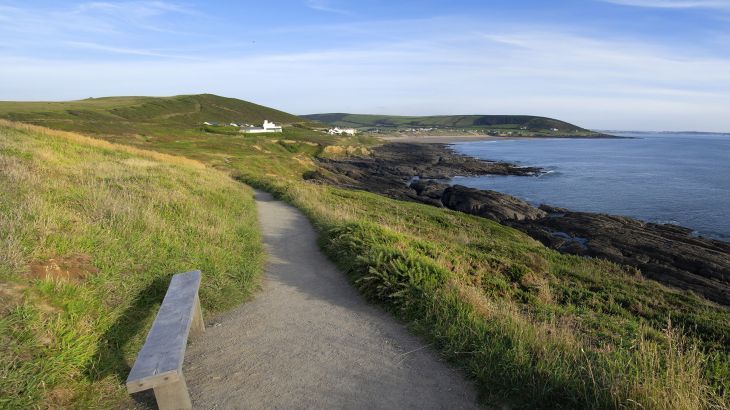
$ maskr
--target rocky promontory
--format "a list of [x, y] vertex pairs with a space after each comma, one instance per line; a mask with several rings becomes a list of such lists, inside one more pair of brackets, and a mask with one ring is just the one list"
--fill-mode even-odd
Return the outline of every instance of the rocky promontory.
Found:
[[730, 305], [730, 243], [694, 236], [691, 230], [679, 226], [653, 224], [626, 217], [584, 212], [576, 212], [544, 205], [538, 208], [512, 196], [497, 192], [447, 184], [442, 182], [455, 176], [478, 175], [520, 175], [527, 176], [539, 174], [542, 169], [519, 167], [509, 163], [484, 161], [455, 153], [443, 144], [390, 143], [377, 147], [367, 156], [320, 159], [321, 169], [307, 174], [307, 178], [340, 186], [378, 193], [397, 199], [416, 201], [484, 217], [521, 230], [546, 245], [561, 252], [584, 256], [597, 257], [638, 268], [647, 277], [671, 286], [692, 291], [723, 305]]

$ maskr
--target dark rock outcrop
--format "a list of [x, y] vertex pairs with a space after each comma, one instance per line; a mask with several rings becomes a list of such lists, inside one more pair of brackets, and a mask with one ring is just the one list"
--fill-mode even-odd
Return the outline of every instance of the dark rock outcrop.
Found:
[[695, 237], [690, 229], [678, 226], [647, 223], [631, 218], [601, 214], [560, 210], [548, 207], [541, 207], [549, 213], [547, 217], [532, 221], [509, 222], [510, 225], [527, 233], [550, 247], [566, 253], [603, 258], [614, 262], [639, 268], [646, 277], [680, 288], [691, 290], [721, 304], [730, 305], [730, 244], [710, 239]]
[[512, 220], [516, 221], [533, 220], [547, 216], [546, 212], [532, 206], [520, 199], [493, 191], [474, 189], [459, 185], [455, 185], [445, 189], [442, 194], [441, 201], [445, 207], [466, 213], [485, 217], [499, 222], [503, 222]]
[[457, 176], [492, 174], [493, 175], [534, 175], [541, 172], [540, 168], [524, 167], [519, 167], [512, 164], [502, 162], [484, 161], [454, 153], [444, 144], [389, 143], [372, 149], [370, 156], [353, 156], [333, 159], [327, 158], [318, 159], [324, 168], [343, 174], [361, 175], [365, 173], [370, 176], [375, 175], [389, 177], [406, 183], [412, 176], [417, 176], [423, 179], [445, 179]]

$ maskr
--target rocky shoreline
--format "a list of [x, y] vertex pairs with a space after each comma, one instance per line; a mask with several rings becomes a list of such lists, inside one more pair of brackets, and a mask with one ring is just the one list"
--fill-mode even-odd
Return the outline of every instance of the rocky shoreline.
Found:
[[535, 207], [515, 197], [493, 191], [476, 189], [439, 182], [457, 176], [490, 175], [535, 175], [542, 172], [540, 168], [520, 167], [508, 163], [485, 161], [455, 153], [445, 144], [390, 143], [372, 149], [371, 156], [319, 159], [320, 169], [305, 175], [310, 179], [342, 187], [360, 189], [389, 196], [396, 199], [415, 201], [489, 218], [522, 231], [552, 248], [565, 253], [601, 258], [640, 269], [644, 276], [674, 287], [692, 291], [722, 305], [730, 306], [730, 243], [693, 236], [690, 229], [677, 226], [648, 223], [631, 218], [595, 213], [577, 212], [545, 205]]

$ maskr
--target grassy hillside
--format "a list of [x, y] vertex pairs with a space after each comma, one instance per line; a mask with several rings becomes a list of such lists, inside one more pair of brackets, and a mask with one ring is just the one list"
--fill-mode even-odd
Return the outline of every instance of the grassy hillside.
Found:
[[533, 408], [726, 408], [730, 394], [730, 312], [688, 292], [679, 292], [642, 278], [636, 270], [600, 260], [561, 255], [517, 231], [485, 219], [418, 204], [401, 202], [367, 193], [312, 184], [302, 180], [303, 173], [315, 169], [314, 155], [363, 153], [372, 140], [366, 138], [344, 139], [304, 133], [285, 139], [275, 135], [233, 136], [200, 133], [176, 135], [164, 138], [130, 138], [120, 135], [104, 135], [107, 139], [124, 142], [140, 148], [189, 157], [236, 175], [240, 180], [269, 190], [305, 211], [320, 232], [323, 249], [350, 275], [355, 285], [372, 300], [385, 306], [433, 344], [442, 354], [474, 378], [487, 399]]
[[730, 312], [692, 294], [673, 290], [639, 276], [638, 271], [603, 261], [563, 255], [549, 249], [521, 233], [488, 220], [437, 208], [391, 200], [376, 195], [310, 184], [302, 180], [303, 173], [316, 167], [311, 156], [332, 151], [356, 151], [345, 147], [329, 150], [328, 143], [362, 147], [362, 141], [321, 141], [319, 146], [309, 140], [285, 142], [268, 137], [228, 139], [208, 139], [173, 145], [139, 141], [140, 146], [190, 156], [237, 174], [242, 181], [270, 190], [304, 210], [318, 227], [324, 247], [368, 297], [385, 305], [475, 378], [487, 397], [528, 406], [563, 407], [698, 408], [713, 406], [721, 408], [730, 390]]
[[594, 134], [590, 131], [559, 120], [549, 118], [523, 115], [459, 115], [437, 116], [402, 116], [370, 115], [339, 113], [305, 115], [302, 117], [340, 127], [351, 127], [364, 129], [373, 128], [388, 130], [394, 130], [410, 128], [427, 128], [448, 129], [452, 128], [465, 129], [525, 130], [532, 132], [548, 132], [554, 129], [563, 134]]
[[318, 125], [304, 119], [278, 110], [245, 101], [208, 94], [200, 95], [185, 95], [170, 97], [106, 97], [64, 102], [0, 102], [0, 118], [66, 130], [97, 134], [126, 134], [167, 135], [173, 133], [187, 133], [199, 129], [203, 121], [261, 123], [265, 119], [286, 125]]
[[238, 304], [258, 286], [262, 255], [252, 191], [221, 172], [209, 169], [197, 161], [118, 145], [78, 135], [0, 121], [0, 366], [0, 408], [99, 408], [130, 407], [130, 399], [122, 385], [163, 297], [172, 274], [193, 269], [202, 269], [201, 301], [207, 314]]

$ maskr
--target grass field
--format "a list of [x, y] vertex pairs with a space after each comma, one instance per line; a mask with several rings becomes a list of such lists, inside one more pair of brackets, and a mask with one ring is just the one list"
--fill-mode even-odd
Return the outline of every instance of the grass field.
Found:
[[[407, 322], [414, 331], [429, 339], [440, 352], [476, 380], [486, 399], [529, 408], [670, 408], [674, 409], [727, 408], [730, 397], [730, 312], [687, 292], [675, 291], [641, 277], [638, 271], [600, 260], [558, 254], [517, 231], [485, 219], [423, 205], [397, 201], [372, 194], [312, 184], [301, 179], [304, 173], [315, 168], [314, 156], [363, 152], [373, 139], [337, 139], [302, 128], [294, 133], [272, 136], [232, 136], [197, 132], [151, 138], [138, 135], [105, 135], [106, 139], [145, 149], [192, 158], [248, 183], [269, 190], [305, 211], [320, 232], [322, 248], [348, 273], [360, 291]], [[12, 146], [8, 150], [22, 157], [27, 150]]]
[[244, 301], [258, 286], [262, 253], [251, 190], [218, 171], [212, 170], [197, 161], [121, 146], [72, 134], [0, 122], [0, 316], [0, 408], [107, 408], [130, 405], [123, 383], [173, 274], [193, 269], [202, 269], [201, 301], [207, 313], [223, 310]]

